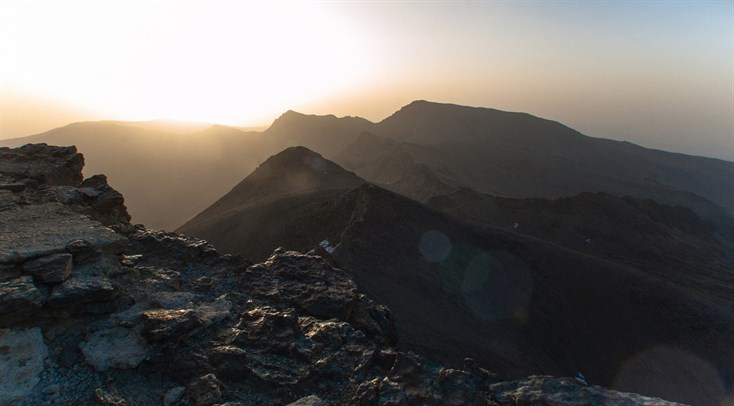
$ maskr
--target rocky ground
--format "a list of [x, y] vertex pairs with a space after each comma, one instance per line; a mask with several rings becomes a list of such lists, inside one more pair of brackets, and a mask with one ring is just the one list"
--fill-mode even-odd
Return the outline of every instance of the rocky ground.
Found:
[[371, 405], [424, 404], [662, 404], [662, 400], [585, 385], [582, 379], [535, 376], [516, 381], [505, 381], [468, 358], [461, 369], [445, 368], [418, 355], [395, 350], [395, 326], [389, 309], [366, 297], [348, 274], [316, 255], [276, 250], [267, 261], [254, 265], [239, 256], [221, 255], [205, 241], [130, 224], [123, 200], [101, 174], [82, 181], [83, 157], [72, 147], [62, 148], [38, 144], [12, 149], [0, 149], [0, 405], [60, 404], [155, 405], [251, 405], [274, 404], [318, 405], [356, 404]]

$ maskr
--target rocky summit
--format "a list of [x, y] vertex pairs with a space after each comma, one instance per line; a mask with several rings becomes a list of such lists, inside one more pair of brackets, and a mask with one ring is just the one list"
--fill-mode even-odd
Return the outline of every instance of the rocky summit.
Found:
[[396, 327], [390, 310], [365, 295], [349, 274], [316, 255], [277, 249], [265, 262], [254, 264], [238, 256], [222, 255], [202, 240], [130, 224], [122, 196], [100, 174], [82, 180], [83, 157], [72, 147], [56, 147], [38, 144], [12, 149], [0, 148], [0, 383], [0, 405], [72, 404], [135, 405], [243, 405], [288, 404], [294, 405], [509, 404], [664, 404], [663, 400], [586, 385], [582, 375], [571, 379], [537, 375], [509, 382], [491, 372], [493, 365], [480, 365], [468, 358], [459, 369], [446, 368], [415, 353], [396, 351]]

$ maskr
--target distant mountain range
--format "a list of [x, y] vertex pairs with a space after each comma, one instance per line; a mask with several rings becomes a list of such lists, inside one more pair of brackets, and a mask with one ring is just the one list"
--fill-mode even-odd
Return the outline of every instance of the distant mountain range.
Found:
[[734, 271], [734, 162], [653, 150], [628, 143], [589, 137], [559, 123], [521, 113], [416, 101], [377, 124], [355, 117], [313, 116], [287, 111], [262, 133], [221, 126], [166, 130], [159, 123], [79, 122], [35, 136], [3, 142], [9, 146], [32, 142], [75, 145], [87, 156], [88, 175], [102, 171], [124, 195], [134, 221], [207, 239], [223, 252], [240, 254], [253, 261], [266, 260], [277, 247], [315, 253], [350, 273], [359, 286], [394, 311], [400, 348], [427, 354], [447, 365], [456, 365], [468, 355], [512, 378], [537, 373], [573, 375], [581, 371], [589, 382], [693, 404], [722, 404], [734, 375]]
[[15, 146], [30, 142], [77, 146], [88, 158], [88, 173], [105, 173], [126, 197], [133, 220], [154, 227], [173, 229], [183, 224], [224, 194], [267, 157], [289, 146], [304, 146], [320, 153], [369, 181], [422, 202], [460, 187], [469, 187], [481, 193], [509, 197], [559, 198], [585, 192], [605, 192], [615, 196], [631, 195], [670, 204], [687, 206], [704, 217], [717, 217], [722, 210], [730, 214], [734, 212], [734, 162], [647, 149], [630, 143], [588, 137], [559, 123], [520, 113], [512, 113], [489, 109], [416, 101], [377, 124], [355, 117], [316, 116], [287, 111], [265, 131], [257, 132], [222, 126], [189, 126], [190, 132], [181, 134], [187, 127], [178, 125], [175, 132], [161, 123], [88, 122], [74, 124], [33, 136], [3, 141], [2, 145]]
[[[695, 404], [715, 404], [723, 397], [717, 370], [730, 377], [734, 372], [734, 353], [728, 348], [734, 337], [734, 301], [730, 295], [734, 282], [734, 238], [726, 227], [717, 227], [685, 207], [674, 207], [631, 197], [619, 198], [603, 193], [587, 193], [557, 200], [499, 198], [464, 189], [428, 200], [430, 207], [371, 184], [307, 148], [293, 147], [271, 157], [222, 198], [176, 231], [207, 239], [221, 250], [260, 261], [277, 247], [303, 251], [314, 250], [349, 272], [368, 293], [392, 309], [396, 318], [399, 348], [427, 354], [451, 366], [468, 355], [512, 378], [539, 373], [573, 375], [581, 371], [591, 382]], [[683, 365], [693, 359], [698, 363], [695, 370]]]

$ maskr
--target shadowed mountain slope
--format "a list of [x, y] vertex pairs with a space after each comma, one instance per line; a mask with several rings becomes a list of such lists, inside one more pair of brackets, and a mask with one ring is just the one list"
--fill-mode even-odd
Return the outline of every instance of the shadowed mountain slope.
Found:
[[[344, 210], [336, 203], [341, 194], [364, 183], [362, 179], [315, 153], [303, 147], [291, 147], [267, 160], [228, 193], [184, 225], [177, 231], [206, 238], [226, 252], [239, 252], [240, 247], [247, 247], [247, 258], [265, 259], [277, 246], [306, 251], [323, 239], [337, 239], [352, 210]], [[319, 229], [320, 233], [310, 232]]]
[[[590, 381], [695, 404], [718, 404], [728, 391], [726, 377], [733, 375], [734, 355], [728, 345], [734, 337], [734, 306], [726, 295], [709, 296], [711, 290], [727, 291], [734, 285], [730, 272], [689, 287], [686, 268], [670, 264], [665, 276], [648, 269], [645, 262], [622, 261], [566, 248], [554, 242], [495, 227], [478, 227], [428, 208], [417, 202], [367, 183], [330, 163], [323, 178], [302, 162], [317, 154], [298, 147], [274, 156], [221, 200], [179, 230], [195, 236], [210, 238], [219, 249], [257, 259], [275, 244], [306, 250], [327, 239], [335, 248], [319, 252], [350, 273], [364, 290], [394, 311], [400, 348], [420, 351], [450, 365], [469, 355], [506, 376], [520, 377], [531, 373], [574, 374], [580, 370]], [[697, 234], [702, 221], [689, 211], [671, 218], [669, 209], [653, 204], [643, 210], [653, 231], [673, 229], [678, 223], [692, 225], [679, 235]], [[275, 180], [298, 178], [308, 173], [308, 187], [283, 186]], [[613, 211], [599, 211], [599, 217], [609, 216]], [[591, 204], [589, 214], [599, 209]]]
[[705, 300], [715, 301], [723, 305], [731, 305], [729, 288], [734, 286], [734, 219], [721, 211], [717, 222], [702, 219], [686, 207], [662, 205], [652, 200], [629, 197], [619, 198], [603, 193], [583, 193], [579, 195], [555, 200], [502, 198], [479, 193], [467, 188], [461, 188], [447, 195], [434, 197], [427, 202], [428, 206], [451, 214], [460, 219], [529, 235], [581, 252], [644, 269], [646, 273], [689, 287]]

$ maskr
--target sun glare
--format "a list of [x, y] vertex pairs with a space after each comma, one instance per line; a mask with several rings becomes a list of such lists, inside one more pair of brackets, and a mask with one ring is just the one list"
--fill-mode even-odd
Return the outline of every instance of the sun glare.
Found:
[[101, 3], [81, 2], [63, 5], [51, 3], [12, 3], [0, 19], [1, 74], [6, 87], [46, 94], [126, 120], [165, 118], [235, 124], [246, 122], [255, 123], [280, 112], [284, 105], [296, 106], [345, 91], [365, 80], [370, 68], [359, 33], [343, 18], [323, 4], [209, 3]]

